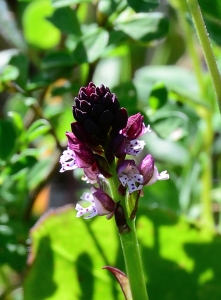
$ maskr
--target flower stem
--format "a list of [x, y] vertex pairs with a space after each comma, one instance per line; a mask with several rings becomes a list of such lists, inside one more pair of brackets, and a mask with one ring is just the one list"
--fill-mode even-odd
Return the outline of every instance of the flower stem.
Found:
[[133, 299], [134, 300], [148, 300], [148, 297], [146, 287], [141, 258], [139, 246], [136, 233], [135, 222], [134, 220], [128, 220], [128, 224], [131, 230], [131, 231], [125, 234], [120, 234], [120, 239], [123, 251], [124, 258], [126, 267], [127, 275], [129, 279], [131, 291]]
[[134, 300], [148, 300], [148, 298], [145, 281], [142, 263], [141, 259], [140, 250], [137, 237], [135, 225], [135, 220], [130, 220], [127, 213], [126, 200], [126, 196], [119, 195], [118, 189], [119, 181], [114, 166], [112, 166], [112, 172], [113, 176], [108, 180], [112, 195], [113, 199], [120, 202], [124, 209], [127, 223], [131, 231], [124, 233], [119, 233], [125, 264], [126, 268], [126, 272], [129, 280], [131, 290], [132, 298]]
[[219, 108], [219, 109], [221, 113], [221, 79], [220, 75], [215, 58], [209, 38], [208, 34], [200, 8], [198, 4], [197, 0], [187, 0], [187, 1], [189, 8], [194, 24], [198, 37], [202, 47], [205, 58], [211, 77], [215, 91]]
[[195, 44], [194, 43], [194, 39], [190, 25], [186, 18], [186, 13], [188, 10], [188, 8], [185, 0], [178, 0], [176, 4], [179, 17], [184, 33], [184, 37], [186, 46], [192, 60], [193, 67], [195, 72], [198, 83], [200, 88], [201, 94], [202, 96], [204, 93], [204, 81], [203, 74], [200, 61], [200, 58], [196, 50]]

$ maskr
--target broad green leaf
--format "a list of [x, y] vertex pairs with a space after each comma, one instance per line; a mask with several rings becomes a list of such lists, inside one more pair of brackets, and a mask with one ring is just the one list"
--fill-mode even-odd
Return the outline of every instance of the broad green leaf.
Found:
[[117, 259], [119, 243], [115, 228], [114, 220], [107, 221], [105, 217], [97, 218], [89, 222], [76, 217], [76, 212], [73, 206], [67, 206], [63, 208], [52, 210], [46, 215], [35, 225], [31, 231], [32, 246], [29, 258], [30, 268], [25, 280], [24, 291], [24, 300], [30, 300], [51, 299], [55, 300], [90, 299], [99, 300], [103, 299], [112, 300], [114, 299], [123, 300], [124, 298], [117, 283], [106, 271], [101, 269], [105, 265], [114, 265]]
[[157, 133], [161, 138], [167, 138], [173, 140], [178, 140], [187, 134], [188, 134], [188, 129], [189, 121], [190, 121], [187, 115], [182, 112], [178, 111], [174, 111], [170, 110], [171, 111], [162, 111], [158, 112], [150, 118], [152, 126]]
[[117, 29], [121, 30], [134, 40], [146, 43], [156, 39], [164, 37], [167, 33], [168, 29], [168, 21], [164, 16], [162, 13], [139, 13], [137, 14], [128, 15], [124, 18], [120, 18], [115, 21], [115, 25]]
[[53, 154], [49, 157], [42, 159], [35, 164], [31, 169], [28, 174], [27, 179], [27, 186], [29, 190], [33, 190], [47, 178], [50, 173], [52, 168], [54, 168], [55, 164], [59, 161], [59, 156], [56, 152], [55, 154]]
[[147, 12], [152, 10], [156, 8], [160, 4], [160, 0], [138, 0], [140, 1], [134, 0], [127, 0], [129, 6], [131, 6], [135, 11], [139, 13], [140, 12]]
[[8, 120], [0, 119], [0, 158], [4, 160], [5, 160], [10, 157], [11, 154], [13, 154], [13, 150], [15, 149], [16, 143], [17, 133], [16, 135], [16, 130], [11, 120]]
[[28, 78], [28, 69], [29, 65], [28, 61], [27, 56], [21, 53], [19, 53], [11, 58], [9, 64], [14, 66], [18, 68], [19, 72], [19, 74], [17, 78], [16, 79], [16, 83], [21, 87], [24, 89], [26, 85]]
[[168, 94], [167, 90], [164, 84], [159, 82], [154, 85], [152, 90], [148, 101], [149, 105], [152, 110], [156, 110], [160, 108], [165, 104], [166, 104], [167, 100]]
[[9, 113], [8, 111], [8, 116], [10, 117], [12, 121], [16, 131], [17, 131], [17, 135], [21, 136], [21, 135], [24, 131], [24, 125], [21, 115], [16, 112], [14, 112], [10, 111]]
[[81, 34], [80, 26], [76, 15], [76, 11], [75, 10], [70, 8], [71, 7], [62, 7], [57, 9], [56, 9], [51, 17], [47, 18], [50, 22], [64, 33], [69, 34], [75, 35], [76, 36], [80, 36]]
[[49, 69], [56, 68], [67, 67], [74, 64], [73, 63], [74, 61], [70, 53], [66, 51], [59, 51], [55, 52], [51, 52], [49, 53], [43, 58], [42, 63], [42, 69], [46, 70]]
[[5, 82], [15, 80], [19, 75], [19, 71], [17, 67], [11, 65], [7, 65], [1, 73], [0, 76], [0, 82]]
[[[93, 75], [93, 80], [98, 86], [101, 82], [104, 84], [111, 88], [111, 89], [118, 86], [121, 81], [121, 75], [124, 70], [122, 67], [122, 61], [121, 57], [113, 56], [115, 57], [110, 57], [106, 58], [106, 57], [100, 59], [98, 63], [95, 71]], [[120, 99], [122, 98], [119, 98], [120, 102], [121, 101]]]
[[137, 96], [137, 92], [133, 83], [131, 82], [126, 82], [114, 87], [112, 90], [117, 96], [120, 102], [122, 107], [126, 107], [129, 115], [131, 115], [137, 110], [138, 102]]
[[51, 0], [51, 3], [53, 7], [62, 7], [71, 5], [76, 4], [82, 3], [85, 2], [92, 2], [92, 0]]
[[[140, 198], [139, 202], [139, 206], [143, 206], [143, 205], [151, 209], [157, 208], [165, 210], [173, 211], [175, 213], [179, 213], [181, 210], [179, 195], [179, 191], [177, 186], [177, 182], [171, 178], [169, 180], [163, 181], [159, 181], [154, 184], [150, 186], [145, 186], [144, 189], [144, 196]], [[166, 168], [171, 177], [171, 164], [169, 163], [165, 165], [159, 164], [157, 159], [156, 158], [155, 164], [157, 165], [158, 169], [159, 172], [164, 171]], [[139, 212], [139, 207], [138, 209], [138, 214]]]
[[143, 136], [142, 139], [145, 140], [146, 144], [145, 148], [148, 153], [152, 154], [153, 158], [157, 160], [162, 161], [176, 165], [181, 166], [185, 165], [189, 159], [189, 154], [187, 149], [180, 143], [162, 139], [158, 137], [155, 133], [151, 132]]
[[24, 35], [28, 43], [35, 46], [40, 48], [45, 49], [51, 48], [57, 45], [60, 39], [60, 31], [46, 19], [46, 18], [51, 16], [54, 10], [51, 5], [49, 0], [39, 0], [30, 3], [26, 8], [24, 12], [22, 20], [24, 29]]
[[116, 14], [122, 10], [126, 5], [126, 0], [100, 0], [98, 4], [98, 11], [103, 14], [109, 17], [112, 13], [114, 13]]
[[40, 119], [31, 124], [31, 125], [28, 129], [26, 133], [26, 138], [28, 143], [32, 142], [34, 140], [39, 137], [44, 135], [46, 133], [51, 129], [51, 125], [50, 124], [47, 120], [43, 119]]
[[[150, 299], [160, 300], [164, 299], [195, 300], [219, 299], [221, 295], [220, 279], [221, 273], [221, 265], [220, 261], [216, 259], [219, 255], [221, 244], [221, 240], [220, 236], [208, 231], [204, 231], [198, 228], [196, 224], [187, 222], [184, 217], [178, 217], [170, 211], [155, 209], [154, 208], [149, 210], [142, 207], [138, 215], [137, 227], [145, 273], [147, 277], [147, 288]], [[167, 199], [171, 202], [175, 199]], [[166, 190], [161, 190], [162, 193]], [[143, 203], [145, 202], [145, 197]]]
[[138, 70], [135, 74], [134, 83], [138, 93], [138, 95], [142, 102], [148, 104], [148, 99], [150, 95], [153, 85], [159, 82], [163, 82], [168, 89], [174, 91], [179, 94], [183, 95], [186, 99], [190, 99], [193, 104], [197, 104], [204, 105], [204, 104], [200, 95], [195, 75], [190, 71], [184, 68], [176, 66], [150, 66], [148, 67], [144, 67]]
[[[116, 233], [116, 227], [113, 220], [108, 221], [103, 217], [97, 217], [90, 221], [76, 218], [73, 206], [66, 207], [49, 211], [34, 227], [30, 232], [32, 244], [28, 262], [30, 267], [26, 275], [24, 287], [24, 300], [31, 300], [49, 299], [53, 300], [62, 299], [68, 300], [79, 299], [112, 300], [125, 299], [119, 291], [111, 277], [101, 269], [104, 265], [109, 265], [122, 268], [122, 255], [118, 255], [118, 239]], [[147, 279], [147, 286], [149, 297], [156, 300], [168, 299], [193, 300], [201, 300], [214, 299], [218, 299], [221, 294], [220, 282], [221, 270], [221, 263], [216, 259], [219, 255], [221, 244], [221, 237], [208, 231], [203, 231], [196, 227], [194, 223], [190, 224], [183, 217], [179, 217], [170, 211], [153, 208], [149, 210], [145, 205], [145, 194], [139, 206], [137, 221], [137, 232], [145, 274]], [[182, 287], [185, 282], [185, 289]]]
[[198, 0], [199, 4], [203, 12], [204, 12], [208, 15], [212, 16], [218, 19], [221, 19], [221, 2], [219, 0], [215, 0], [211, 2], [212, 1], [206, 0]]
[[107, 31], [101, 28], [92, 26], [87, 29], [86, 33], [82, 36], [81, 40], [78, 42], [76, 47], [73, 52], [73, 57], [76, 63], [83, 63], [87, 62], [91, 63], [98, 59], [103, 53], [108, 43], [108, 40], [109, 36]]
[[206, 13], [205, 15], [205, 21], [208, 32], [210, 37], [220, 46], [221, 44], [221, 38], [219, 34], [219, 33], [221, 30], [221, 16], [220, 19], [211, 19], [206, 17]]

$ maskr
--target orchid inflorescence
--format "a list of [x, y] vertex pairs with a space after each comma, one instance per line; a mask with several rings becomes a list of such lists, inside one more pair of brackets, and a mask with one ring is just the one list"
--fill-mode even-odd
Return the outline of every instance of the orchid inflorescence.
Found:
[[71, 123], [72, 132], [66, 132], [68, 143], [67, 150], [64, 151], [60, 158], [61, 167], [60, 172], [81, 168], [85, 174], [82, 179], [94, 185], [91, 189], [91, 193], [85, 193], [81, 196], [81, 200], [89, 204], [86, 208], [78, 204], [76, 205], [77, 217], [91, 218], [97, 215], [105, 215], [109, 219], [114, 215], [117, 205], [118, 199], [112, 199], [111, 189], [105, 188], [108, 184], [109, 180], [116, 174], [118, 179], [117, 186], [119, 194], [125, 195], [128, 191], [129, 194], [142, 190], [145, 185], [150, 185], [154, 183], [158, 180], [165, 180], [170, 178], [166, 171], [159, 173], [153, 158], [149, 153], [138, 166], [134, 160], [125, 158], [127, 155], [138, 156], [144, 148], [145, 142], [138, 139], [143, 135], [150, 132], [150, 126], [145, 126], [143, 121], [144, 117], [139, 113], [129, 117], [126, 109], [121, 107], [115, 94], [110, 92], [109, 88], [102, 85], [96, 87], [94, 83], [90, 82], [88, 86], [80, 88], [78, 95], [74, 100], [73, 111], [73, 115], [76, 121]]

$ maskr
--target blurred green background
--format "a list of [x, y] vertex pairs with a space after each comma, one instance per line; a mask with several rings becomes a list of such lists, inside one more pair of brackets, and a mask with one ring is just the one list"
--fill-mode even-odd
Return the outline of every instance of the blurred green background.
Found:
[[[150, 300], [221, 300], [221, 221], [220, 214], [221, 192], [221, 121], [211, 81], [185, 0], [38, 0], [30, 1], [0, 0], [0, 299], [9, 300], [76, 300], [124, 299], [118, 284], [103, 266], [110, 265], [125, 270], [118, 234], [113, 220], [107, 221], [104, 216], [87, 221], [75, 218], [74, 205], [90, 186], [81, 181], [82, 171], [59, 173], [59, 156], [66, 147], [65, 131], [70, 131], [70, 124], [73, 120], [72, 112], [73, 98], [81, 87], [92, 81], [97, 85], [106, 84], [117, 96], [122, 106], [127, 108], [130, 115], [140, 111], [145, 117], [145, 123], [150, 124], [152, 132], [144, 136], [146, 143], [144, 155], [151, 153], [160, 171], [167, 169], [171, 180], [158, 182], [153, 186], [145, 187], [144, 196], [140, 201], [137, 219], [137, 227], [148, 290]], [[200, 5], [219, 67], [221, 67], [221, 1], [198, 0]]]

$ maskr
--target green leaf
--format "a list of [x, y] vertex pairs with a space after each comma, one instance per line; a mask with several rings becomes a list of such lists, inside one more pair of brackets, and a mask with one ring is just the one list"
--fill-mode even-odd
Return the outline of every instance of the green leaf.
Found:
[[98, 4], [98, 11], [103, 14], [107, 16], [109, 16], [113, 13], [117, 13], [116, 14], [123, 9], [126, 5], [126, 0], [100, 0]]
[[178, 217], [170, 211], [142, 208], [137, 218], [138, 237], [140, 246], [148, 284], [147, 283], [148, 294], [150, 299], [160, 300], [164, 299], [195, 300], [219, 299], [221, 295], [220, 279], [221, 273], [221, 261], [214, 258], [219, 256], [221, 244], [221, 237], [217, 234], [207, 231], [200, 230], [196, 224], [187, 222], [183, 217]]
[[26, 138], [29, 144], [31, 142], [37, 138], [44, 135], [46, 133], [51, 129], [51, 125], [50, 124], [47, 120], [43, 119], [40, 119], [31, 124], [31, 125], [28, 129], [26, 133]]
[[16, 112], [14, 112], [10, 111], [9, 113], [8, 111], [8, 116], [10, 117], [12, 121], [18, 136], [22, 136], [21, 135], [24, 131], [24, 125], [21, 115]]
[[26, 8], [24, 12], [22, 20], [24, 29], [24, 35], [28, 43], [37, 47], [44, 49], [48, 49], [53, 47], [57, 45], [60, 39], [60, 31], [46, 19], [46, 18], [51, 16], [54, 10], [50, 4], [50, 0], [39, 0], [30, 3]]
[[16, 130], [13, 124], [10, 120], [6, 120], [0, 119], [0, 158], [4, 160], [5, 160], [10, 157], [10, 156], [13, 152], [15, 148], [17, 135], [16, 132]]
[[135, 87], [132, 82], [125, 82], [118, 86], [115, 86], [112, 90], [117, 96], [121, 104], [121, 106], [126, 107], [129, 115], [133, 114], [137, 109], [138, 101], [137, 97], [137, 93]]
[[9, 65], [7, 65], [4, 69], [0, 75], [0, 81], [3, 82], [11, 81], [16, 79], [19, 75], [19, 71], [17, 67]]
[[115, 25], [117, 29], [121, 30], [134, 40], [146, 43], [156, 39], [164, 37], [167, 33], [168, 29], [168, 21], [164, 16], [162, 13], [141, 13], [137, 14], [128, 15], [124, 18], [119, 18], [115, 21]]
[[[124, 299], [120, 292], [119, 288], [108, 274], [101, 268], [105, 265], [113, 265], [121, 269], [123, 265], [122, 254], [119, 254], [120, 248], [116, 232], [117, 230], [113, 220], [108, 221], [103, 217], [96, 217], [90, 221], [77, 218], [73, 206], [68, 206], [58, 209], [52, 210], [42, 217], [32, 229], [30, 235], [32, 242], [28, 263], [30, 267], [26, 275], [24, 286], [24, 300], [54, 299], [52, 300], [69, 299], [120, 300]], [[164, 299], [195, 300], [219, 299], [221, 294], [220, 282], [221, 270], [221, 262], [215, 258], [219, 256], [221, 244], [221, 238], [213, 233], [201, 230], [193, 223], [187, 222], [183, 217], [179, 217], [170, 210], [163, 210], [154, 208], [148, 209], [146, 205], [146, 194], [140, 201], [137, 219], [137, 232], [149, 295], [150, 299], [160, 300]], [[166, 189], [157, 189], [163, 194]], [[185, 283], [185, 290], [182, 284]], [[171, 197], [170, 201], [175, 200]]]
[[70, 5], [77, 4], [85, 2], [92, 2], [92, 0], [51, 0], [51, 3], [53, 7], [62, 7]]
[[221, 19], [221, 2], [219, 0], [215, 0], [211, 2], [212, 1], [206, 0], [198, 0], [199, 4], [203, 12], [205, 12], [205, 14], [217, 19]]
[[179, 94], [183, 95], [185, 99], [191, 99], [193, 104], [199, 104], [204, 105], [202, 98], [200, 95], [198, 86], [195, 75], [190, 71], [184, 68], [176, 66], [147, 66], [149, 67], [144, 67], [138, 70], [135, 75], [134, 82], [138, 95], [139, 99], [141, 99], [144, 105], [149, 103], [147, 102], [154, 84], [159, 81], [164, 83], [168, 90], [174, 91]]
[[157, 136], [156, 134], [152, 133], [148, 133], [141, 139], [144, 139], [146, 143], [145, 147], [147, 152], [151, 154], [154, 158], [155, 159], [159, 161], [163, 161], [174, 165], [181, 166], [185, 165], [188, 162], [189, 158], [189, 154], [187, 149], [180, 143], [162, 139]]
[[100, 300], [105, 298], [106, 300], [123, 299], [120, 289], [114, 279], [101, 269], [105, 265], [113, 265], [118, 258], [118, 250], [119, 244], [116, 238], [116, 234], [114, 230], [114, 220], [107, 221], [105, 217], [100, 217], [88, 222], [82, 219], [76, 217], [76, 213], [73, 206], [67, 206], [60, 209], [52, 210], [46, 215], [35, 225], [31, 231], [32, 246], [29, 260], [30, 268], [25, 280], [24, 289], [24, 300], [30, 300], [51, 299], [55, 300], [66, 299], [91, 299]]
[[107, 31], [101, 28], [96, 27], [92, 26], [90, 28], [90, 25], [87, 29], [87, 33], [84, 34], [79, 42], [78, 42], [76, 47], [73, 52], [73, 56], [76, 63], [83, 63], [87, 62], [91, 63], [98, 59], [103, 53], [108, 43], [108, 40], [109, 36]]
[[51, 156], [46, 158], [42, 159], [35, 164], [28, 173], [27, 179], [27, 183], [28, 189], [32, 191], [48, 177], [51, 171], [59, 161], [59, 157], [60, 157], [58, 153], [53, 153]]
[[28, 76], [28, 61], [27, 56], [21, 53], [19, 53], [11, 58], [9, 64], [14, 66], [18, 68], [19, 72], [19, 74], [17, 78], [16, 77], [16, 82], [20, 87], [25, 88], [27, 82]]
[[46, 55], [42, 61], [42, 69], [45, 70], [55, 68], [67, 67], [71, 65], [73, 65], [73, 59], [70, 53], [66, 51], [58, 51], [56, 52], [51, 52]]
[[182, 112], [178, 111], [175, 111], [170, 110], [166, 111], [158, 111], [154, 116], [150, 118], [152, 126], [157, 133], [161, 138], [167, 138], [172, 140], [176, 140], [176, 132], [178, 135], [179, 139], [188, 134], [188, 127], [190, 120], [187, 115]]
[[148, 101], [151, 108], [151, 109], [155, 111], [156, 110], [160, 108], [165, 105], [167, 101], [168, 93], [166, 88], [164, 84], [164, 83], [159, 82], [154, 85], [152, 90]]
[[48, 18], [47, 18], [50, 22], [64, 33], [69, 34], [71, 34], [79, 37], [81, 34], [80, 26], [76, 15], [76, 11], [75, 10], [70, 8], [71, 7], [62, 7], [57, 9], [56, 9], [52, 16]]
[[136, 12], [147, 12], [156, 8], [157, 8], [160, 3], [160, 0], [138, 0], [140, 1], [134, 0], [127, 0], [129, 6], [133, 8]]

